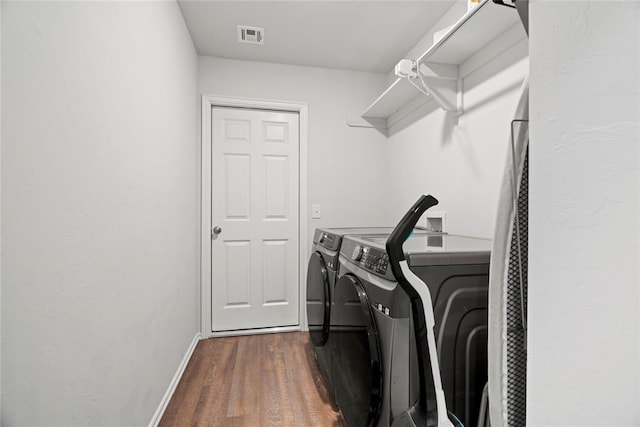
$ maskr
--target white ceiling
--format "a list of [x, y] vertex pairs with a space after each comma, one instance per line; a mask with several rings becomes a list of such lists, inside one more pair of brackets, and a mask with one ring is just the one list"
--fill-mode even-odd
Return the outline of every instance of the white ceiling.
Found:
[[[376, 72], [388, 72], [425, 34], [452, 5], [455, 0], [389, 1], [312, 1], [308, 0], [286, 1], [215, 1], [179, 0], [183, 15], [199, 54], [218, 57], [276, 63]], [[237, 40], [237, 24], [265, 28], [264, 45], [241, 44]]]

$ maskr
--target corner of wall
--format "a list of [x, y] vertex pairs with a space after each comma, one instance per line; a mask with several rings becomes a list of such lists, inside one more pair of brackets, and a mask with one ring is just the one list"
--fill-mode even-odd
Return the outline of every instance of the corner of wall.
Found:
[[[0, 235], [1, 237], [2, 223], [1, 211], [2, 203], [2, 197], [1, 186], [2, 182], [1, 177], [1, 164], [2, 142], [2, 65], [2, 1], [0, 1]], [[0, 424], [2, 417], [2, 309], [1, 311], [2, 303], [2, 260], [0, 255]], [[1, 238], [0, 240], [0, 254], [2, 245]]]
[[[196, 162], [194, 166], [197, 181], [194, 190], [196, 191], [195, 198], [198, 204], [195, 208], [196, 216], [193, 221], [196, 225], [195, 234], [196, 253], [200, 253], [201, 225], [200, 213], [201, 209], [201, 189], [202, 175], [200, 141], [201, 137], [200, 133], [201, 119], [201, 94], [198, 90], [198, 84], [199, 54], [189, 28], [186, 22], [182, 8], [180, 3], [176, 0], [176, 6], [182, 19], [184, 26], [184, 31], [188, 33], [191, 42], [192, 52], [192, 60], [190, 61], [193, 66], [192, 87], [195, 105], [194, 125], [195, 129], [194, 133], [196, 138], [193, 142], [196, 153]], [[197, 279], [194, 285], [196, 290], [195, 311], [199, 313], [196, 323], [196, 330], [202, 333], [201, 322], [202, 313], [201, 308], [201, 261], [200, 257], [196, 257], [196, 270], [195, 274]]]

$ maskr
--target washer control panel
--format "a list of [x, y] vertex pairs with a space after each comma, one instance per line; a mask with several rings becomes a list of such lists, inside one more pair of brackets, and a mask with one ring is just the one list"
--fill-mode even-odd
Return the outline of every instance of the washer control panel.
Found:
[[351, 255], [351, 259], [358, 264], [358, 266], [375, 273], [385, 276], [389, 267], [389, 261], [387, 253], [374, 248], [363, 246], [356, 244]]
[[383, 275], [386, 273], [389, 267], [389, 261], [388, 256], [386, 252], [371, 248], [365, 248], [364, 254], [362, 258], [362, 263], [364, 264], [364, 268]]
[[333, 251], [338, 250], [341, 242], [341, 237], [337, 235], [320, 229], [316, 229], [314, 236], [313, 243], [319, 246]]
[[396, 281], [390, 267], [388, 255], [383, 245], [368, 244], [365, 238], [358, 236], [346, 236], [343, 240], [340, 252], [341, 256], [357, 267], [390, 281]]

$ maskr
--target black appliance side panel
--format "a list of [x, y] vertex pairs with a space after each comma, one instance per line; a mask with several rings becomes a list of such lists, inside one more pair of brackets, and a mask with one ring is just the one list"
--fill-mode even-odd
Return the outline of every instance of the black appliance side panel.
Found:
[[477, 424], [483, 387], [487, 380], [487, 337], [489, 264], [478, 264], [476, 265], [447, 265], [411, 268], [430, 288], [434, 307], [435, 329], [442, 383], [448, 410], [461, 420], [465, 426], [473, 426]]

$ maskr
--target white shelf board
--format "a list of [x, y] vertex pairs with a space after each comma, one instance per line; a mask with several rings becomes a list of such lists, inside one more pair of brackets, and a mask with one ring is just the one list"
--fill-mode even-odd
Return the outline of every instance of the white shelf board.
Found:
[[459, 65], [481, 48], [489, 43], [519, 21], [519, 16], [515, 9], [495, 4], [492, 0], [485, 0], [468, 12], [452, 26], [449, 31], [418, 59], [419, 62], [430, 62]]
[[399, 110], [409, 101], [421, 93], [410, 83], [405, 79], [401, 78], [397, 78], [369, 107], [362, 116], [364, 118], [387, 118]]
[[[492, 0], [484, 0], [477, 6], [462, 17], [433, 45], [417, 60], [421, 62], [430, 62], [454, 65], [461, 65], [466, 60], [518, 22], [519, 17], [515, 9], [495, 4]], [[398, 78], [374, 101], [362, 115], [363, 119], [368, 120], [385, 133], [388, 126], [383, 125], [390, 117], [401, 110], [417, 96], [424, 96], [405, 79]]]

